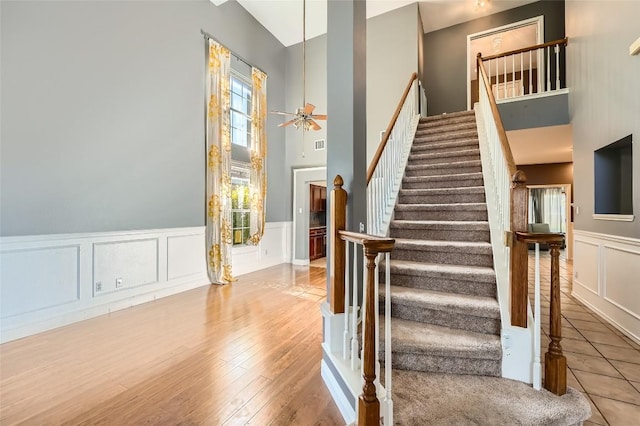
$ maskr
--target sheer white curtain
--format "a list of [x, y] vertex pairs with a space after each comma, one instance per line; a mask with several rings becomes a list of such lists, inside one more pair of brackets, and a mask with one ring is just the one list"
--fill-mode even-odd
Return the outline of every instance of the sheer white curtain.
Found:
[[563, 187], [550, 187], [548, 188], [530, 188], [529, 197], [529, 223], [548, 223], [550, 232], [557, 233], [566, 233], [566, 195]]
[[207, 209], [206, 229], [207, 261], [208, 276], [212, 283], [224, 284], [236, 281], [232, 274], [231, 255], [232, 242], [231, 201], [231, 141], [229, 120], [230, 97], [229, 92], [230, 70], [230, 51], [213, 40], [209, 40], [209, 50], [208, 71], [206, 85], [208, 103], [207, 112], [206, 137], [206, 144], [208, 156], [206, 173]]

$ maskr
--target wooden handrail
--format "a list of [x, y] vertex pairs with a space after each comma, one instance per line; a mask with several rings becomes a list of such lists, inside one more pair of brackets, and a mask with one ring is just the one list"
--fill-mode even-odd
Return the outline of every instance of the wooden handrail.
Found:
[[494, 55], [480, 58], [484, 61], [491, 60], [526, 52], [536, 50], [542, 48], [558, 45], [567, 45], [569, 39], [565, 37], [565, 38], [528, 47], [514, 50]]
[[482, 76], [488, 95], [491, 108], [495, 121], [500, 141], [505, 157], [507, 164], [509, 175], [513, 177], [516, 172], [516, 165], [509, 145], [507, 136], [499, 112], [495, 98], [491, 89], [491, 84], [483, 64], [481, 54], [478, 52], [477, 61], [478, 74]]
[[377, 150], [369, 166], [367, 173], [367, 186], [371, 179], [388, 141], [391, 132], [396, 122], [413, 83], [413, 81], [417, 79], [417, 74], [415, 71], [411, 76], [403, 94], [398, 104], [390, 122], [386, 129], [385, 134], [377, 149]]
[[516, 232], [515, 234], [518, 241], [523, 243], [530, 244], [538, 243], [545, 244], [555, 243], [562, 244], [564, 238], [564, 234], [554, 233], [538, 233], [520, 232]]
[[375, 236], [367, 234], [343, 230], [337, 232], [339, 236], [342, 240], [364, 245], [365, 249], [376, 253], [384, 253], [392, 251], [395, 239]]

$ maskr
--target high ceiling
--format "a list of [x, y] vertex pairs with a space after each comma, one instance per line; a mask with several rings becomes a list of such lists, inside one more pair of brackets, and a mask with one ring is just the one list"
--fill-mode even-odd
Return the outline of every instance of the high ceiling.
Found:
[[[538, 0], [484, 0], [485, 5], [481, 7], [477, 5], [479, 0], [424, 0], [418, 2], [425, 33], [523, 5]], [[298, 43], [302, 41], [302, 0], [236, 0], [240, 4], [279, 40], [283, 45], [288, 46]], [[327, 0], [306, 0], [306, 38], [309, 39], [325, 33], [327, 25]], [[415, 2], [415, 0], [367, 0], [367, 18], [379, 15]], [[209, 0], [218, 6], [228, 0]]]

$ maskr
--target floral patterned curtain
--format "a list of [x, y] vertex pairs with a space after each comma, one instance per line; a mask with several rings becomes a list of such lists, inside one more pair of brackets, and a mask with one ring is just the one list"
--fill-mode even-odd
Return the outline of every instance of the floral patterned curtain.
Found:
[[206, 224], [207, 266], [209, 279], [213, 283], [224, 284], [236, 281], [232, 274], [231, 257], [232, 241], [231, 214], [231, 142], [229, 117], [230, 99], [229, 89], [230, 73], [230, 51], [213, 40], [209, 40], [209, 49], [208, 72], [206, 85], [208, 104], [207, 110], [206, 145], [208, 154], [206, 176], [207, 215]]
[[251, 209], [250, 220], [250, 235], [249, 243], [256, 245], [259, 243], [264, 233], [265, 214], [266, 180], [265, 162], [267, 151], [266, 124], [267, 105], [266, 94], [266, 74], [253, 66], [252, 71], [252, 132], [251, 155], [250, 190]]

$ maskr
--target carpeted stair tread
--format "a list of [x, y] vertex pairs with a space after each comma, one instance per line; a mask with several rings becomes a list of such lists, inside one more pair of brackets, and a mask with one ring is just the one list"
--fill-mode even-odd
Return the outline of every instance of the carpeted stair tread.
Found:
[[[428, 355], [441, 357], [445, 356], [457, 358], [493, 360], [497, 361], [501, 359], [501, 345], [500, 336], [454, 329], [436, 325], [421, 323], [392, 317], [391, 323], [392, 331], [392, 352]], [[381, 351], [384, 351], [384, 333], [380, 333]], [[380, 315], [380, 324], [384, 324], [384, 316]]]
[[417, 138], [421, 139], [427, 137], [429, 140], [434, 142], [439, 141], [449, 141], [462, 139], [477, 138], [478, 136], [476, 130], [465, 130], [461, 131], [457, 130], [453, 131], [430, 134], [423, 131], [417, 130], [415, 136]]
[[448, 142], [432, 142], [428, 139], [422, 139], [416, 138], [411, 149], [411, 154], [415, 154], [427, 152], [445, 152], [451, 150], [455, 150], [479, 147], [478, 139], [473, 138], [456, 140]]
[[495, 284], [496, 280], [493, 268], [489, 267], [473, 266], [438, 264], [392, 259], [390, 265], [391, 273], [428, 277], [447, 277], [486, 283]]
[[420, 123], [425, 123], [436, 122], [442, 120], [448, 120], [453, 121], [453, 120], [462, 118], [465, 119], [471, 119], [475, 120], [475, 111], [455, 111], [457, 112], [442, 113], [442, 114], [425, 117], [420, 118]]
[[448, 241], [426, 240], [402, 239], [396, 239], [395, 242], [394, 248], [414, 249], [416, 250], [433, 248], [443, 250], [449, 250], [454, 251], [463, 249], [470, 253], [492, 254], [492, 248], [490, 242], [470, 242]]
[[558, 397], [545, 390], [537, 391], [527, 384], [505, 378], [393, 370], [394, 425], [410, 426], [427, 425], [433, 426], [510, 425], [543, 425], [566, 426], [580, 424], [591, 416], [590, 403], [577, 391], [569, 387], [565, 395]]
[[402, 183], [402, 189], [433, 188], [445, 188], [483, 185], [483, 177], [481, 172], [473, 172], [471, 173], [444, 173], [428, 176], [404, 176]]
[[422, 126], [418, 125], [417, 129], [417, 133], [421, 135], [428, 135], [447, 132], [447, 133], [459, 131], [469, 131], [471, 130], [476, 131], [476, 123], [473, 121], [462, 121], [464, 122], [453, 123], [449, 123], [438, 126]]
[[484, 194], [485, 192], [484, 187], [480, 186], [468, 186], [470, 187], [450, 188], [435, 188], [413, 189], [401, 189], [399, 192], [400, 195], [444, 195], [467, 194]]
[[486, 203], [450, 203], [444, 204], [396, 204], [396, 210], [433, 211], [440, 211], [444, 210], [455, 211], [463, 209], [470, 211], [486, 211]]
[[460, 168], [469, 167], [481, 167], [481, 160], [465, 160], [463, 161], [444, 161], [440, 163], [431, 164], [423, 165], [408, 165], [405, 170], [412, 170], [441, 169], [450, 169], [455, 170]]
[[[454, 294], [430, 290], [390, 285], [392, 303], [413, 306], [422, 309], [428, 309], [452, 312], [477, 317], [493, 318], [494, 319], [500, 318], [500, 312], [498, 303], [495, 298], [479, 296]], [[384, 301], [384, 288], [380, 288], [380, 299]]]
[[408, 158], [408, 164], [431, 162], [432, 163], [440, 163], [452, 158], [460, 160], [472, 161], [480, 158], [480, 151], [477, 147], [476, 149], [464, 149], [452, 151], [431, 153], [411, 154]]

